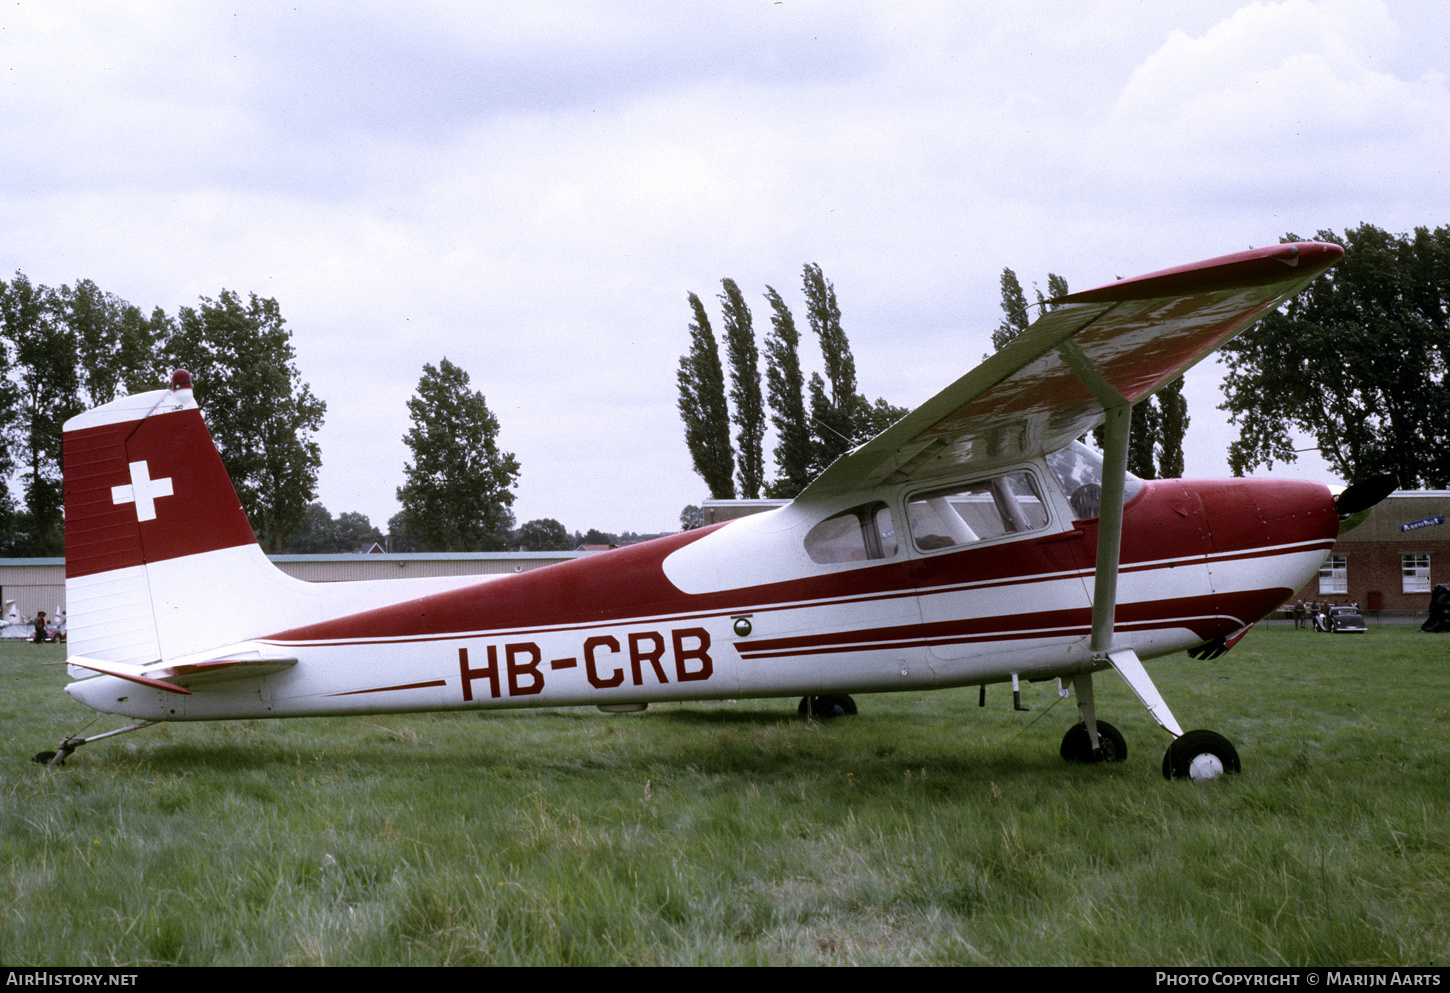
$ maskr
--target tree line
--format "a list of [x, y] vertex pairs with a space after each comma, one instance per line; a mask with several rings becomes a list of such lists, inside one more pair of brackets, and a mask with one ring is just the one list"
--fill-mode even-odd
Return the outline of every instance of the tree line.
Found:
[[57, 556], [63, 554], [62, 428], [65, 421], [84, 410], [130, 393], [155, 389], [168, 382], [171, 369], [188, 368], [193, 374], [198, 402], [207, 410], [209, 427], [250, 521], [263, 544], [278, 550], [300, 524], [315, 490], [320, 453], [315, 437], [326, 410], [299, 375], [289, 334], [275, 300], [223, 290], [216, 299], [205, 297], [171, 315], [158, 307], [149, 314], [84, 278], [57, 289], [34, 283], [19, 271], [9, 282], [0, 281], [0, 439], [0, 480], [16, 483], [21, 495], [17, 502], [9, 486], [0, 486], [0, 556]]
[[[872, 403], [857, 391], [856, 369], [833, 286], [816, 263], [803, 268], [803, 287], [807, 305], [807, 325], [820, 347], [826, 376], [814, 371], [807, 382], [800, 362], [800, 335], [793, 314], [777, 290], [767, 284], [764, 295], [771, 312], [771, 326], [764, 339], [765, 367], [764, 390], [752, 314], [734, 279], [723, 278], [719, 301], [731, 382], [728, 394], [718, 344], [704, 304], [693, 291], [687, 295], [692, 312], [689, 350], [681, 357], [678, 372], [679, 408], [693, 465], [708, 486], [712, 498], [793, 498], [837, 457], [879, 433], [908, 412], [879, 398]], [[778, 440], [773, 452], [775, 477], [767, 482], [763, 449], [766, 430], [766, 403]], [[732, 441], [730, 424], [738, 429]]]
[[315, 497], [322, 455], [316, 438], [327, 409], [298, 371], [291, 335], [276, 300], [227, 290], [169, 314], [159, 306], [149, 313], [84, 279], [54, 289], [18, 273], [9, 281], [0, 280], [0, 484], [0, 557], [50, 557], [64, 555], [62, 436], [65, 420], [124, 395], [161, 388], [178, 367], [191, 371], [195, 395], [243, 507], [262, 546], [270, 552], [345, 552], [375, 542], [399, 551], [562, 550], [584, 544], [626, 544], [642, 535], [569, 532], [550, 518], [515, 528], [511, 507], [520, 467], [497, 443], [499, 425], [480, 392], [471, 389], [468, 374], [444, 358], [437, 366], [425, 364], [416, 395], [407, 402], [413, 425], [404, 439], [412, 456], [397, 496], [402, 507], [384, 536], [363, 514], [347, 511], [335, 518]]

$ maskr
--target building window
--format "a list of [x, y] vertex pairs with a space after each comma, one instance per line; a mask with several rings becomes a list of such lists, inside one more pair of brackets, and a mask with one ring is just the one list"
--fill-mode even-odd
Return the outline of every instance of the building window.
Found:
[[1428, 553], [1402, 553], [1402, 580], [1404, 593], [1431, 593], [1430, 558]]
[[1347, 594], [1347, 556], [1343, 554], [1331, 554], [1321, 566], [1319, 574], [1319, 591], [1320, 595], [1331, 594]]

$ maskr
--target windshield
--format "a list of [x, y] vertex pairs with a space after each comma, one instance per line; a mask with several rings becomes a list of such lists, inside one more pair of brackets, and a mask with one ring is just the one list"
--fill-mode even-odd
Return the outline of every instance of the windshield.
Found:
[[[1074, 441], [1065, 448], [1046, 457], [1048, 465], [1070, 502], [1076, 519], [1096, 518], [1100, 515], [1101, 505], [1103, 466], [1102, 456], [1082, 443]], [[1130, 501], [1142, 487], [1142, 480], [1127, 472], [1124, 485], [1124, 504]]]

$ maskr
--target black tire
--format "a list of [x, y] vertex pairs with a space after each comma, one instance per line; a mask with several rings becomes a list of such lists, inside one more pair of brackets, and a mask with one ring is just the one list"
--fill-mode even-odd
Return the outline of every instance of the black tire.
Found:
[[1116, 762], [1126, 761], [1128, 751], [1125, 739], [1118, 729], [1107, 721], [1097, 720], [1097, 727], [1100, 747], [1098, 753], [1093, 751], [1085, 722], [1080, 722], [1067, 731], [1061, 743], [1060, 754], [1064, 760], [1089, 764], [1103, 761]]
[[822, 720], [845, 716], [856, 716], [857, 706], [849, 695], [839, 694], [803, 697], [798, 706], [798, 714], [802, 717], [813, 716]]
[[1171, 743], [1164, 756], [1162, 768], [1165, 779], [1190, 779], [1190, 769], [1194, 759], [1201, 755], [1210, 754], [1217, 758], [1225, 773], [1241, 773], [1241, 763], [1235, 748], [1229, 740], [1213, 731], [1205, 730], [1193, 730], [1185, 733]]

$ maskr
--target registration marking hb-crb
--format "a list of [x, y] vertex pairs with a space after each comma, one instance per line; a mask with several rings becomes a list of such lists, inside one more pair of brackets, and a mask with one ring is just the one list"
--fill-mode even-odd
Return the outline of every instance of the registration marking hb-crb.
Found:
[[[667, 651], [666, 637], [658, 631], [644, 631], [627, 634], [628, 662], [621, 641], [612, 635], [597, 635], [584, 640], [582, 653], [586, 676], [590, 685], [600, 690], [623, 686], [628, 675], [632, 686], [643, 686], [651, 676], [659, 685], [670, 682], [664, 659]], [[486, 645], [486, 665], [476, 668], [470, 665], [468, 647], [458, 649], [463, 698], [465, 702], [474, 700], [472, 682], [486, 678], [491, 698], [498, 699], [506, 688], [508, 696], [529, 696], [541, 693], [545, 686], [542, 651], [535, 641], [504, 642], [502, 667], [499, 662], [499, 644]], [[703, 628], [672, 629], [669, 634], [675, 682], [704, 681], [713, 675], [709, 633]], [[574, 669], [578, 667], [578, 656], [549, 660], [549, 671]]]

